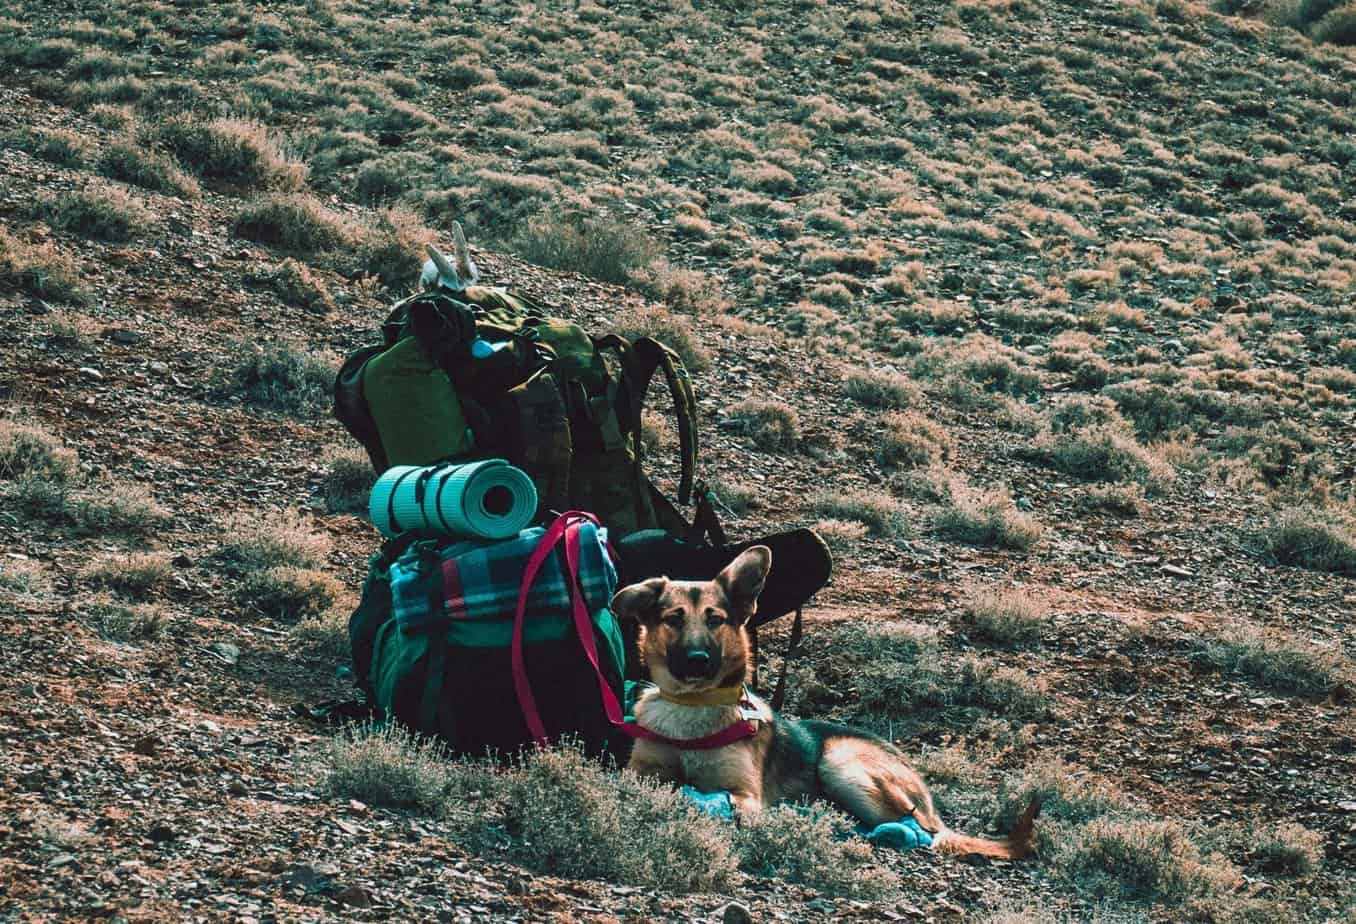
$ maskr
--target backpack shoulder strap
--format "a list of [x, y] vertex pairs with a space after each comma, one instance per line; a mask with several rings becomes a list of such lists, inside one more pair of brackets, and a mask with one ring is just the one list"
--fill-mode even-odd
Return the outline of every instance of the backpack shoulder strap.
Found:
[[681, 360], [673, 351], [653, 338], [643, 337], [631, 343], [634, 379], [630, 386], [637, 422], [651, 380], [656, 369], [662, 370], [673, 401], [678, 424], [681, 456], [681, 474], [677, 499], [684, 505], [690, 503], [699, 448], [695, 422], [696, 402], [688, 373]]

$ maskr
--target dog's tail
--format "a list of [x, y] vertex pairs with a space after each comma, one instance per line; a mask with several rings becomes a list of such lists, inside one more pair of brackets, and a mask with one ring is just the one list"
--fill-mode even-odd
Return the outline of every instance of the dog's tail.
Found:
[[1028, 858], [1034, 854], [1034, 823], [1042, 805], [1038, 796], [1027, 807], [1008, 836], [1000, 840], [966, 835], [944, 828], [933, 837], [933, 849], [939, 852], [954, 855], [979, 855], [993, 858], [1018, 860]]

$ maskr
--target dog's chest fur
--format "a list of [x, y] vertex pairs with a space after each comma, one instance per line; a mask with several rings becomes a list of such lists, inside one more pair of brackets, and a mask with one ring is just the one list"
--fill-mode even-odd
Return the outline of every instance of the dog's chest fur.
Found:
[[[680, 769], [685, 781], [704, 791], [745, 789], [751, 779], [759, 775], [751, 738], [724, 747], [704, 750], [684, 750], [659, 742], [639, 741], [637, 747], [641, 746], [670, 766]], [[695, 706], [672, 703], [660, 698], [657, 690], [650, 690], [643, 695], [636, 705], [635, 712], [638, 723], [656, 733], [672, 739], [695, 739], [715, 734], [746, 717], [738, 705]], [[772, 720], [771, 707], [750, 693], [748, 697], [757, 714], [758, 721], [764, 725]]]

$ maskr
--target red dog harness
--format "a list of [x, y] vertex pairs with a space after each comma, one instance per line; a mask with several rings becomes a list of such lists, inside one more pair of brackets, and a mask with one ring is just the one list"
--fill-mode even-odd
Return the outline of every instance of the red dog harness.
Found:
[[675, 739], [664, 736], [624, 719], [622, 708], [602, 672], [591, 618], [578, 586], [580, 549], [579, 526], [583, 521], [602, 526], [592, 514], [576, 511], [561, 514], [545, 532], [526, 565], [517, 603], [511, 643], [511, 664], [515, 690], [527, 727], [537, 745], [545, 748], [549, 743], [526, 672], [523, 651], [523, 627], [530, 588], [547, 557], [563, 539], [569, 574], [577, 578], [572, 583], [572, 607], [576, 633], [598, 680], [600, 693], [606, 715], [610, 723], [630, 737], [666, 744], [682, 750], [707, 750], [719, 748], [756, 735], [756, 721], [744, 717], [719, 732], [695, 739]]

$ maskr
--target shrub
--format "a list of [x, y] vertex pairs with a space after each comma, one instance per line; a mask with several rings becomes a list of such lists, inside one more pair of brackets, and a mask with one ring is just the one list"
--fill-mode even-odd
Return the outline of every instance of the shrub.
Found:
[[1039, 603], [1028, 593], [1018, 590], [980, 589], [973, 594], [962, 615], [962, 621], [974, 636], [1001, 645], [1016, 647], [1030, 647], [1040, 644], [1042, 635], [1048, 626], [1048, 617]]
[[1349, 665], [1337, 651], [1322, 647], [1288, 633], [1266, 631], [1250, 624], [1239, 622], [1226, 627], [1217, 637], [1196, 642], [1196, 657], [1229, 675], [1236, 675], [1276, 692], [1306, 695], [1324, 695], [1349, 676]]
[[658, 255], [658, 247], [643, 231], [618, 220], [552, 216], [524, 224], [510, 244], [511, 249], [521, 257], [540, 266], [574, 272], [613, 284], [626, 284]]
[[187, 174], [169, 157], [143, 147], [132, 141], [120, 141], [108, 146], [98, 160], [97, 168], [103, 176], [167, 195], [185, 198], [196, 198], [201, 194], [197, 181]]
[[125, 242], [137, 236], [153, 223], [152, 215], [147, 209], [122, 190], [100, 182], [80, 190], [66, 193], [46, 202], [44, 211], [49, 222], [56, 228], [78, 234], [84, 237], [114, 242]]
[[1041, 719], [1049, 713], [1050, 701], [1043, 681], [1017, 669], [989, 663], [974, 657], [967, 657], [961, 662], [958, 675], [949, 689], [950, 700], [956, 704], [977, 706], [999, 714], [1025, 719]]
[[950, 495], [944, 507], [935, 513], [932, 526], [935, 532], [942, 537], [977, 546], [989, 546], [1020, 551], [1028, 550], [1040, 537], [1042, 530], [1038, 522], [1016, 509], [1006, 488], [979, 490], [956, 480], [951, 486]]
[[165, 611], [159, 607], [148, 604], [125, 605], [101, 600], [97, 600], [83, 608], [83, 615], [89, 617], [97, 633], [105, 640], [123, 643], [132, 643], [152, 640], [162, 637], [166, 632], [168, 621]]
[[74, 167], [84, 163], [91, 151], [91, 145], [84, 137], [70, 130], [33, 128], [26, 132], [14, 132], [6, 134], [3, 139], [8, 146], [25, 151], [48, 162], [61, 166]]
[[903, 504], [888, 494], [878, 490], [858, 489], [821, 491], [811, 498], [811, 507], [815, 515], [858, 522], [865, 524], [873, 536], [888, 538], [906, 538], [911, 532], [907, 511]]
[[752, 508], [758, 506], [762, 491], [760, 487], [714, 478], [709, 484], [709, 490], [714, 493], [718, 503], [737, 516], [742, 515]]
[[1085, 894], [1102, 899], [1181, 905], [1193, 899], [1227, 891], [1237, 878], [1237, 871], [1224, 865], [1203, 862], [1199, 850], [1178, 822], [1163, 820], [1122, 820], [1099, 818], [1072, 833], [1070, 843], [1055, 857], [1056, 872]]
[[324, 282], [314, 270], [306, 264], [289, 257], [275, 265], [265, 266], [251, 272], [247, 277], [251, 283], [263, 286], [275, 293], [289, 306], [296, 306], [317, 314], [328, 314], [335, 306], [334, 300]]
[[156, 139], [172, 152], [179, 162], [201, 178], [236, 187], [268, 187], [285, 191], [299, 190], [304, 185], [306, 166], [288, 159], [263, 126], [255, 123], [231, 119], [217, 119], [205, 122], [187, 114], [166, 119], [156, 129]]
[[1048, 434], [1040, 439], [1028, 454], [1067, 476], [1086, 481], [1118, 482], [1133, 481], [1148, 487], [1158, 487], [1175, 477], [1171, 467], [1160, 458], [1137, 443], [1131, 435], [1104, 424], [1061, 435]]
[[1038, 844], [1043, 851], [1054, 846], [1041, 836], [1041, 825], [1053, 822], [1059, 824], [1061, 832], [1067, 832], [1068, 826], [1081, 825], [1105, 815], [1128, 811], [1130, 807], [1123, 793], [1109, 783], [1052, 759], [1034, 764], [1015, 776], [1004, 779], [999, 790], [999, 805], [994, 822], [1002, 830], [1010, 829], [1034, 797], [1042, 802], [1041, 819], [1037, 826]]
[[360, 727], [331, 741], [325, 754], [321, 786], [329, 795], [344, 799], [355, 799], [373, 806], [414, 809], [435, 814], [443, 808], [443, 800], [451, 786], [452, 767], [445, 752], [436, 745], [417, 740], [398, 724]]
[[309, 650], [320, 657], [331, 658], [339, 662], [348, 660], [352, 655], [348, 627], [349, 614], [333, 607], [324, 612], [303, 619], [294, 626], [289, 635], [298, 645]]
[[809, 808], [781, 805], [769, 807], [755, 818], [742, 820], [735, 839], [741, 869], [756, 876], [771, 877], [805, 885], [823, 893], [862, 899], [880, 899], [895, 895], [900, 889], [900, 879], [897, 873], [875, 862], [872, 848], [867, 842], [851, 836], [855, 823], [839, 811], [820, 804]]
[[669, 784], [641, 778], [628, 771], [614, 773], [571, 747], [531, 752], [505, 771], [494, 774], [474, 765], [463, 765], [456, 770], [457, 798], [449, 801], [452, 827], [461, 839], [483, 853], [503, 857], [547, 874], [575, 878], [592, 878], [672, 892], [707, 891], [728, 888], [736, 863], [729, 830], [724, 823], [701, 812]]
[[243, 238], [297, 253], [308, 255], [354, 246], [361, 238], [361, 230], [348, 219], [325, 207], [312, 195], [301, 193], [271, 194], [243, 206], [236, 215], [232, 228], [233, 233]]
[[1147, 507], [1143, 488], [1137, 484], [1113, 484], [1090, 487], [1077, 500], [1079, 507], [1086, 511], [1103, 511], [1120, 517], [1136, 517], [1142, 515]]
[[326, 535], [313, 531], [305, 518], [292, 511], [280, 511], [263, 514], [241, 514], [228, 519], [223, 532], [225, 537], [217, 553], [218, 560], [232, 572], [241, 573], [278, 567], [312, 568], [323, 564], [330, 551], [330, 541]]
[[317, 570], [287, 566], [280, 566], [261, 570], [251, 570], [240, 578], [234, 590], [234, 599], [238, 605], [273, 619], [295, 622], [319, 618], [331, 608], [340, 595], [341, 587], [335, 579]]
[[721, 425], [735, 430], [747, 436], [758, 448], [770, 451], [784, 451], [794, 449], [800, 438], [800, 422], [798, 413], [787, 402], [757, 398], [749, 398], [724, 409]]
[[833, 551], [843, 551], [852, 547], [865, 538], [870, 532], [869, 527], [864, 523], [852, 520], [828, 518], [816, 522], [813, 528]]
[[217, 370], [210, 389], [218, 396], [239, 395], [252, 405], [275, 409], [299, 416], [315, 416], [329, 410], [335, 365], [326, 357], [293, 345], [284, 343], [261, 346], [248, 346], [243, 344], [231, 351], [237, 356], [233, 366]]
[[849, 398], [866, 406], [887, 409], [900, 409], [916, 405], [921, 400], [922, 392], [918, 385], [905, 374], [884, 370], [859, 370], [849, 373], [844, 382], [844, 394]]
[[1295, 823], [1284, 823], [1276, 826], [1266, 825], [1256, 833], [1256, 840], [1251, 853], [1252, 864], [1267, 873], [1298, 877], [1306, 877], [1315, 873], [1321, 868], [1324, 855], [1324, 835]]
[[84, 580], [94, 586], [106, 588], [124, 596], [135, 598], [143, 597], [168, 582], [171, 572], [169, 556], [163, 553], [135, 553], [105, 558], [89, 565], [82, 573]]
[[1356, 45], [1356, 3], [1349, 3], [1326, 14], [1312, 29], [1312, 38], [1317, 42], [1346, 46]]
[[1277, 564], [1293, 566], [1351, 576], [1356, 574], [1356, 529], [1347, 517], [1315, 508], [1291, 508], [1278, 513], [1258, 536], [1261, 551]]
[[75, 261], [63, 253], [51, 242], [30, 244], [10, 234], [4, 227], [0, 227], [0, 286], [10, 287], [44, 299], [53, 299], [76, 303], [82, 303], [89, 297], [80, 283], [80, 271]]
[[357, 266], [364, 272], [377, 277], [388, 286], [411, 284], [417, 279], [425, 258], [425, 245], [434, 241], [434, 234], [412, 213], [402, 209], [392, 209], [379, 213], [374, 223], [359, 233], [356, 248]]
[[922, 705], [941, 705], [947, 699], [947, 683], [941, 667], [942, 658], [936, 631], [918, 624], [900, 622], [869, 625], [851, 624], [835, 629], [832, 639], [835, 649], [853, 666], [858, 693], [857, 710], [878, 725], [882, 719], [908, 718]]
[[704, 272], [674, 268], [661, 258], [657, 258], [631, 274], [631, 282], [644, 293], [663, 302], [670, 308], [679, 313], [696, 317], [721, 314], [733, 304], [724, 293], [717, 279]]
[[331, 451], [324, 460], [325, 471], [321, 485], [321, 490], [328, 512], [362, 514], [367, 512], [370, 493], [376, 477], [369, 458], [364, 451], [355, 448]]
[[37, 561], [25, 558], [6, 558], [0, 558], [0, 589], [23, 595], [39, 595], [51, 593], [52, 581], [45, 568]]
[[687, 318], [657, 306], [632, 306], [623, 310], [613, 323], [613, 330], [622, 337], [633, 341], [642, 337], [652, 337], [675, 351], [689, 370], [694, 372], [703, 371], [710, 365], [710, 356], [698, 339], [693, 325]]
[[61, 445], [58, 438], [40, 426], [0, 418], [0, 480], [37, 479], [63, 484], [72, 481], [77, 473], [78, 458], [74, 451]]
[[928, 466], [950, 456], [953, 446], [952, 439], [945, 429], [922, 414], [914, 411], [891, 411], [882, 418], [880, 430], [876, 434], [877, 457], [883, 465], [911, 467]]
[[169, 519], [169, 512], [157, 502], [149, 489], [139, 484], [105, 480], [74, 494], [68, 499], [66, 518], [81, 531], [101, 535], [118, 535], [143, 536], [149, 534]]

